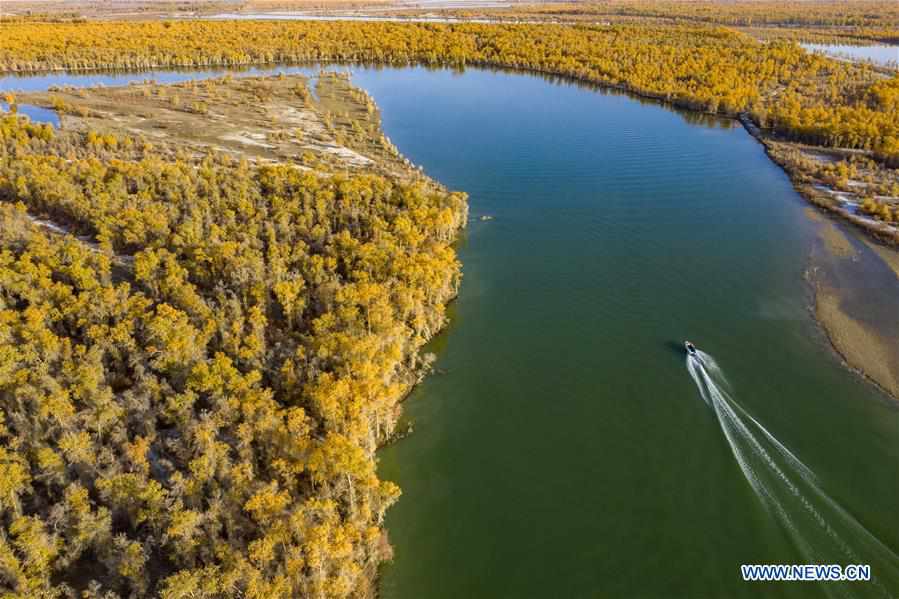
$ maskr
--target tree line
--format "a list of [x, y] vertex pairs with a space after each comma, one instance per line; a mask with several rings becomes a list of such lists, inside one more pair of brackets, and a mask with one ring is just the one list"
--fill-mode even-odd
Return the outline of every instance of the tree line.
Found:
[[899, 164], [899, 111], [895, 110], [899, 76], [887, 78], [866, 66], [847, 63], [808, 53], [791, 41], [773, 40], [763, 43], [747, 35], [727, 28], [702, 26], [614, 25], [511, 25], [264, 21], [188, 21], [172, 22], [11, 23], [5, 26], [0, 46], [0, 70], [19, 72], [52, 69], [140, 69], [175, 66], [188, 67], [284, 62], [292, 63], [329, 61], [401, 65], [416, 64], [443, 66], [487, 65], [544, 72], [623, 89], [697, 110], [729, 115], [747, 112], [758, 123], [787, 138], [809, 143], [868, 150], [887, 163]]
[[[582, 16], [627, 17], [686, 20], [732, 26], [853, 27], [899, 27], [899, 7], [890, 0], [735, 0], [731, 1], [713, 0], [696, 0], [688, 2], [681, 0], [619, 0], [615, 2], [588, 2], [548, 4], [511, 9], [512, 13]], [[506, 11], [496, 10], [497, 15]]]
[[[466, 198], [423, 183], [403, 183], [368, 174], [323, 176], [288, 165], [255, 165], [221, 154], [175, 156], [140, 139], [61, 132], [10, 114], [0, 118], [0, 597], [109, 599], [158, 595], [164, 599], [370, 596], [376, 567], [390, 552], [382, 528], [384, 513], [401, 491], [377, 476], [374, 451], [393, 434], [401, 399], [426, 366], [418, 350], [444, 324], [444, 305], [456, 293], [461, 271], [451, 244], [466, 218]], [[45, 220], [71, 232], [64, 235], [41, 224]]]

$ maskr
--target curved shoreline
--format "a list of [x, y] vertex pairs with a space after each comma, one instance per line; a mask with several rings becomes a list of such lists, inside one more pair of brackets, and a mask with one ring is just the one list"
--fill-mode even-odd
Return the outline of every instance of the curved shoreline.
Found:
[[[653, 98], [649, 96], [642, 96], [631, 91], [624, 89], [626, 90], [621, 90], [633, 95], [640, 97], [646, 97], [655, 100], [659, 100], [662, 104], [671, 105], [672, 103], [661, 100], [658, 98]], [[842, 357], [844, 355], [841, 353], [839, 347], [838, 349], [834, 343], [834, 349], [839, 353]], [[711, 113], [700, 111], [693, 110], [692, 112], [711, 114]], [[832, 337], [829, 334], [828, 336], [831, 340], [832, 345], [834, 342]], [[727, 118], [726, 117], [722, 117], [722, 115], [715, 115], [723, 118]], [[538, 72], [532, 72], [538, 74], [542, 73], [538, 71], [536, 71]], [[592, 86], [593, 85], [597, 85], [594, 83], [590, 82]], [[608, 89], [615, 89], [617, 88], [613, 88], [609, 87]], [[558, 76], [559, 75], [551, 74], [554, 76]], [[826, 330], [825, 328], [825, 332], [827, 332]], [[869, 376], [869, 380], [871, 380]], [[875, 382], [876, 385], [876, 381], [872, 381]], [[601, 87], [603, 86], [598, 86]], [[745, 122], [744, 125], [745, 127]]]
[[[687, 101], [634, 89], [625, 83], [616, 85], [583, 77], [573, 76], [544, 69], [525, 68], [486, 61], [466, 63], [474, 68], [495, 69], [586, 85], [596, 89], [625, 93], [637, 99], [644, 99], [687, 112], [738, 121], [750, 135], [763, 145], [770, 160], [782, 168], [792, 180], [795, 191], [811, 204], [858, 227], [876, 239], [894, 245], [899, 244], [899, 233], [896, 229], [868, 218], [861, 217], [848, 211], [800, 180], [806, 174], [792, 168], [788, 161], [782, 158], [773, 146], [775, 140], [758, 126], [747, 113], [725, 114], [703, 110]], [[899, 386], [892, 385], [882, 376], [872, 374], [872, 370], [854, 349], [857, 345], [835, 341], [837, 329], [847, 329], [837, 324], [834, 311], [816, 308], [813, 312], [816, 321], [828, 337], [833, 348], [847, 366], [862, 373], [879, 388], [885, 391], [895, 400], [899, 401]], [[298, 63], [280, 62], [242, 62], [237, 64], [224, 62], [202, 65], [181, 65], [161, 64], [145, 67], [149, 69], [181, 69], [190, 70], [206, 68], [247, 68], [271, 66], [298, 67]], [[5, 73], [26, 77], [31, 74], [66, 72], [87, 73], [141, 72], [145, 69], [99, 68], [59, 69], [36, 71], [14, 71]], [[373, 63], [369, 61], [336, 61], [325, 63], [334, 66], [371, 66], [396, 67], [407, 66], [386, 61], [382, 63]], [[840, 150], [821, 146], [811, 147], [826, 152], [838, 152]], [[798, 143], [776, 141], [791, 147], [802, 147]], [[432, 66], [418, 62], [418, 66]], [[816, 306], [819, 301], [816, 293]]]
[[[388, 403], [363, 441], [355, 446], [374, 472], [377, 446], [389, 440], [396, 424], [400, 403], [427, 371], [428, 356], [420, 351], [423, 344], [446, 326], [445, 306], [457, 293], [461, 276], [459, 263], [452, 251], [443, 249], [455, 238], [468, 217], [464, 195], [453, 193], [426, 176], [399, 153], [382, 132], [378, 107], [365, 91], [351, 86], [344, 75], [318, 76], [315, 97], [310, 94], [307, 77], [222, 78], [197, 87], [191, 82], [168, 85], [149, 84], [125, 85], [53, 96], [64, 115], [63, 127], [56, 135], [60, 142], [85, 143], [91, 139], [111, 139], [112, 146], [132, 147], [134, 135], [153, 140], [162, 164], [182, 156], [199, 160], [204, 156], [230, 156], [233, 162], [221, 161], [228, 168], [237, 164], [238, 159], [261, 169], [275, 168], [292, 178], [291, 166], [301, 172], [314, 171], [315, 180], [336, 181], [338, 185], [355, 180], [383, 186], [403, 187], [412, 202], [413, 194], [428, 194], [434, 211], [446, 207], [441, 216], [451, 216], [446, 231], [438, 230], [432, 243], [423, 245], [423, 251], [434, 252], [431, 262], [441, 278], [430, 281], [428, 310], [422, 322], [401, 331], [408, 336], [398, 355], [389, 355], [397, 361], [388, 393], [372, 386], [372, 396]], [[378, 563], [390, 554], [385, 538], [360, 538], [354, 549], [365, 554], [356, 582], [360, 596], [373, 596]], [[367, 517], [382, 532], [383, 512], [355, 512], [356, 501], [368, 501], [360, 488], [355, 490], [347, 474], [349, 493], [346, 527]], [[29, 204], [30, 215], [22, 205], [21, 218], [43, 232], [52, 231], [52, 239], [68, 242], [69, 232], [34, 220], [49, 208], [35, 201]], [[299, 504], [316, 495], [299, 486], [288, 487]], [[377, 488], [398, 496], [399, 490], [386, 481], [379, 481]], [[39, 103], [54, 104], [47, 93], [30, 95]], [[166, 115], [164, 123], [145, 118], [145, 114]], [[139, 164], [128, 155], [119, 155], [123, 163]], [[392, 365], [385, 355], [371, 362]], [[282, 316], [278, 326], [289, 326], [290, 319]], [[90, 237], [77, 240], [80, 245], [94, 240]], [[60, 566], [59, 576], [66, 576], [65, 566]], [[151, 583], [166, 584], [161, 576]], [[21, 119], [9, 118], [5, 120], [23, 123]], [[333, 500], [346, 500], [336, 493]], [[242, 109], [251, 104], [256, 110]], [[369, 329], [368, 335], [380, 334]], [[265, 181], [275, 181], [275, 174]], [[9, 208], [7, 201], [0, 208]]]
[[[844, 367], [856, 373], [895, 402], [899, 402], [899, 352], [883, 346], [879, 351], [867, 346], [883, 344], [882, 340], [873, 338], [863, 325], [841, 310], [839, 297], [817, 281], [810, 281], [812, 292], [811, 316], [827, 339], [831, 349], [840, 359]], [[802, 174], [793, 170], [787, 162], [779, 159], [768, 138], [749, 118], [741, 114], [738, 119], [748, 133], [764, 146], [767, 157], [789, 176], [795, 191], [816, 209], [853, 225], [864, 235], [875, 238], [872, 243], [885, 242], [894, 247], [899, 243], [899, 233], [886, 225], [876, 224], [870, 219], [862, 218], [831, 202], [822, 201], [813, 188], [796, 180]], [[827, 228], [822, 233], [822, 240], [833, 255], [846, 257], [842, 243], [827, 238]], [[895, 271], [898, 278], [899, 272], [885, 256], [871, 248], [885, 264]], [[871, 352], [875, 353], [877, 359], [869, 360]], [[855, 251], [849, 244], [849, 254]], [[834, 223], [828, 222], [826, 226], [834, 227]], [[835, 230], [835, 234], [842, 236], [841, 232]], [[890, 362], [895, 365], [891, 369]]]
[[[545, 69], [519, 66], [490, 61], [466, 61], [465, 66], [476, 68], [505, 71], [556, 79], [570, 83], [586, 85], [596, 89], [625, 93], [637, 99], [643, 99], [676, 109], [717, 118], [734, 120], [740, 123], [749, 134], [762, 144], [769, 159], [783, 169], [791, 179], [795, 191], [809, 203], [859, 228], [877, 240], [894, 246], [899, 244], [899, 231], [892, 227], [850, 212], [800, 180], [804, 174], [793, 169], [787, 161], [781, 158], [772, 146], [773, 138], [759, 127], [746, 112], [724, 113], [705, 110], [686, 100], [636, 89], [627, 84], [615, 84]], [[305, 66], [311, 65], [396, 67], [410, 66], [409, 62], [332, 61], [311, 62], [210, 61], [200, 65], [181, 63], [155, 63], [139, 69], [131, 69], [112, 66], [107, 67], [65, 68], [30, 70], [4, 71], [0, 75], [22, 76], [58, 73], [139, 73], [149, 69], [194, 70], [208, 68], [245, 68]], [[899, 402], [899, 387], [879, 384], [878, 378], [870, 375], [870, 367], [865, 367], [862, 360], [845, 343], [840, 347], [833, 341], [837, 324], [816, 309], [815, 318], [830, 340], [833, 347], [847, 366], [864, 374], [867, 378]], [[812, 146], [812, 148], [835, 152], [840, 150], [823, 146]], [[435, 65], [417, 61], [414, 66], [430, 67]], [[797, 147], [802, 144], [784, 141], [779, 143]], [[451, 65], [441, 65], [436, 68], [451, 68]]]
[[[813, 290], [815, 304], [810, 311], [813, 318], [826, 338], [831, 349], [840, 359], [843, 366], [877, 389], [892, 402], [899, 402], [899, 383], [894, 374], [888, 370], [865, 368], [857, 357], [862, 353], [857, 344], [863, 342], [871, 341], [870, 334], [862, 329], [859, 324], [841, 311], [839, 307], [839, 298], [825, 293], [819, 286]], [[872, 351], [882, 356], [886, 348], [875, 349], [869, 348], [868, 352]]]

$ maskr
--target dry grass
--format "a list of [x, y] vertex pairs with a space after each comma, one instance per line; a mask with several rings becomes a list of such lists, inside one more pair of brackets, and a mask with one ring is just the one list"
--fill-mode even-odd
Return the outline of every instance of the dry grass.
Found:
[[69, 88], [44, 93], [19, 95], [19, 102], [55, 108], [61, 111], [63, 129], [70, 131], [87, 131], [148, 139], [154, 144], [198, 154], [213, 149], [255, 162], [285, 162], [322, 171], [365, 170], [402, 178], [424, 178], [404, 160], [381, 132], [379, 111], [367, 93], [352, 86], [347, 75], [324, 72], [315, 77], [315, 93], [309, 88], [314, 83], [304, 76], [230, 77], [165, 85], [149, 82], [120, 87], [83, 89]]
[[105, 0], [0, 0], [0, 15], [11, 17], [62, 20], [74, 18], [105, 19], [151, 19], [210, 15], [226, 13], [259, 13], [273, 11], [314, 11], [375, 9], [398, 4], [393, 0]]
[[260, 12], [284, 10], [289, 11], [298, 11], [332, 9], [361, 9], [369, 7], [381, 7], [398, 4], [395, 0], [248, 0], [241, 5], [242, 12]]

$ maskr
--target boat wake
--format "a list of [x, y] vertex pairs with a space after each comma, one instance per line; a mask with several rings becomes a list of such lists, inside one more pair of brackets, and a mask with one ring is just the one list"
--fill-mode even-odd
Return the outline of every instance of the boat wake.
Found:
[[846, 510], [820, 488], [816, 475], [735, 400], [724, 373], [712, 357], [697, 349], [695, 355], [687, 356], [687, 368], [703, 399], [715, 412], [723, 433], [744, 476], [765, 508], [785, 529], [807, 564], [867, 564], [871, 566], [872, 582], [822, 582], [822, 587], [829, 597], [894, 597], [899, 591], [899, 557], [871, 533]]

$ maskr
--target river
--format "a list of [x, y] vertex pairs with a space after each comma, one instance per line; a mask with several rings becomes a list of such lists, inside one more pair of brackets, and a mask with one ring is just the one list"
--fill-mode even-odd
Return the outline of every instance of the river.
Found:
[[[406, 403], [405, 417], [415, 423], [414, 435], [381, 451], [380, 473], [405, 491], [387, 523], [396, 558], [382, 571], [381, 594], [385, 599], [482, 597], [809, 598], [832, 596], [884, 597], [899, 594], [895, 555], [899, 548], [899, 411], [896, 404], [842, 366], [809, 314], [810, 290], [805, 277], [821, 224], [806, 215], [807, 206], [756, 141], [734, 122], [685, 113], [623, 95], [534, 76], [484, 70], [354, 69], [353, 81], [370, 92], [381, 108], [385, 131], [405, 155], [446, 186], [470, 193], [472, 220], [457, 247], [465, 269], [461, 294], [449, 311], [453, 322], [427, 349], [437, 355], [437, 372], [418, 386]], [[793, 489], [776, 474], [803, 475], [775, 445], [759, 479], [752, 481], [738, 460], [754, 448], [753, 439], [733, 439], [719, 405], [705, 400], [688, 370], [682, 343], [687, 337], [714, 358], [729, 386], [728, 397], [813, 474], [813, 491]], [[835, 535], [872, 569], [877, 583], [745, 583], [739, 574], [742, 563], [849, 563]], [[46, 88], [61, 76], [0, 80], [0, 88]], [[773, 508], [759, 484], [779, 500]]]
[[899, 68], [899, 46], [882, 44], [862, 45], [828, 44], [802, 43], [802, 47], [809, 51], [820, 53], [837, 58], [869, 63], [884, 67]]

